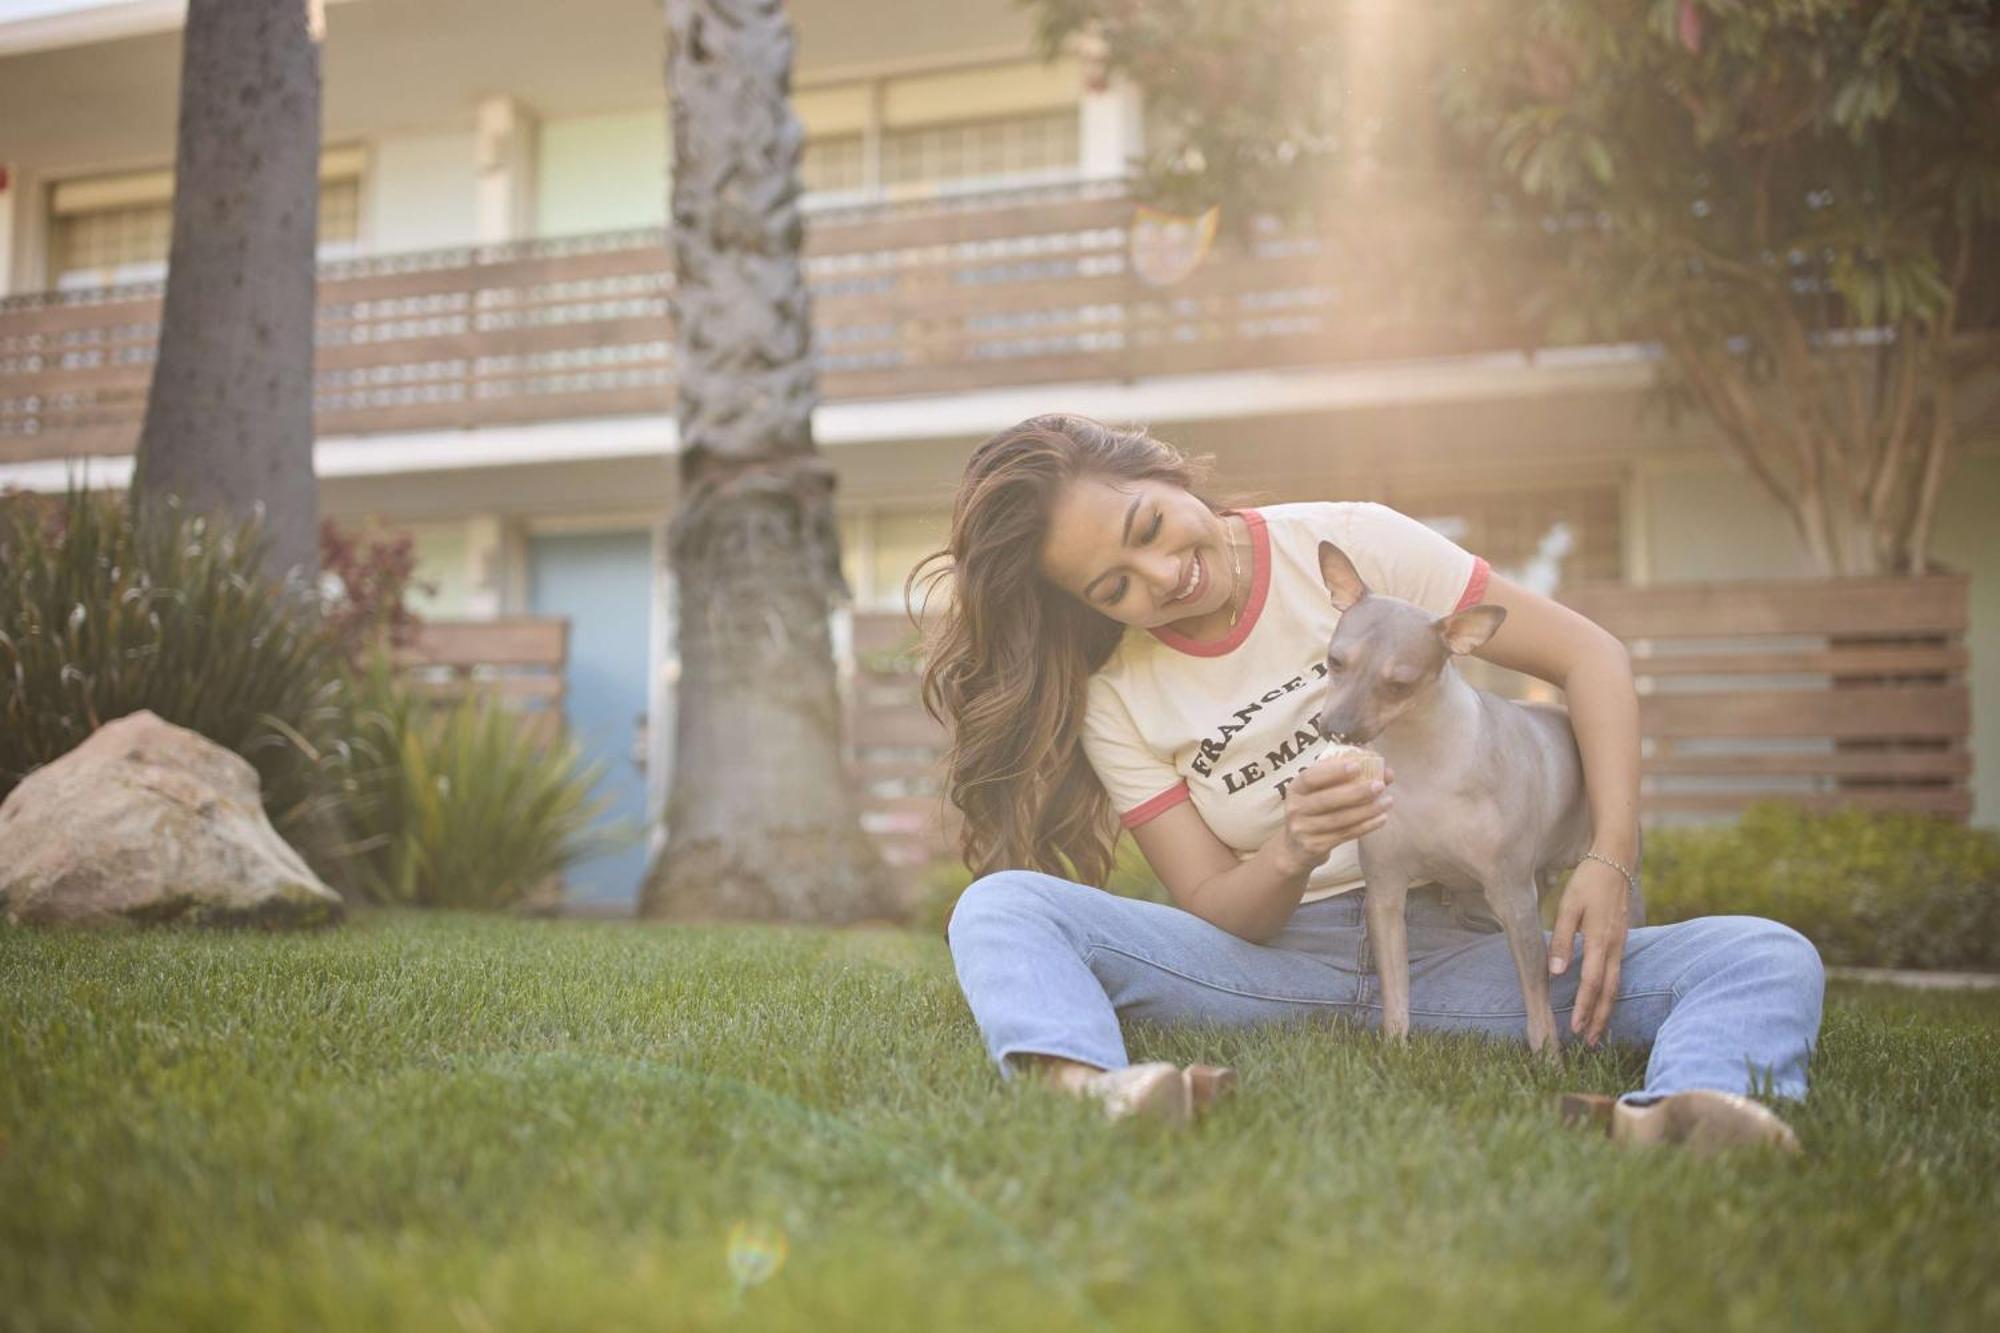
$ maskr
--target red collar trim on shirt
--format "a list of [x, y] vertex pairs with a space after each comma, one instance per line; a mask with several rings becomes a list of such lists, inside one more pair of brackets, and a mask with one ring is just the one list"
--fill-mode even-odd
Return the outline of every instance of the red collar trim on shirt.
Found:
[[1224, 510], [1223, 514], [1240, 514], [1245, 520], [1250, 532], [1252, 546], [1253, 578], [1249, 600], [1237, 624], [1225, 639], [1207, 642], [1195, 640], [1168, 627], [1155, 628], [1148, 631], [1169, 647], [1193, 656], [1214, 657], [1229, 653], [1247, 638], [1256, 624], [1266, 599], [1270, 578], [1269, 538], [1264, 518], [1255, 508]]

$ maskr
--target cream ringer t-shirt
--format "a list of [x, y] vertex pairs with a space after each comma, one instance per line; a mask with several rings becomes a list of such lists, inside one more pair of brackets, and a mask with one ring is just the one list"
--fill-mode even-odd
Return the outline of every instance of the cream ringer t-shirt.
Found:
[[[1368, 502], [1300, 502], [1237, 510], [1248, 524], [1252, 545], [1251, 592], [1239, 622], [1226, 639], [1204, 644], [1167, 629], [1129, 627], [1110, 659], [1090, 678], [1081, 744], [1125, 828], [1136, 828], [1182, 801], [1191, 801], [1211, 830], [1245, 860], [1283, 829], [1283, 789], [1326, 748], [1312, 721], [1323, 704], [1326, 648], [1338, 617], [1319, 572], [1316, 546], [1324, 538], [1345, 551], [1370, 589], [1403, 598], [1441, 616], [1482, 600], [1489, 573], [1487, 564], [1442, 535], [1385, 505]], [[1300, 902], [1310, 902], [1362, 886], [1357, 847], [1351, 841], [1336, 847], [1310, 875]]]

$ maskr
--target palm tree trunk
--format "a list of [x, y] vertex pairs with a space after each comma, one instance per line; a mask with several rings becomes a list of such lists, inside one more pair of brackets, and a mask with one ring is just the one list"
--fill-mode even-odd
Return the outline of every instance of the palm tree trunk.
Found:
[[174, 494], [191, 510], [241, 518], [261, 504], [270, 538], [266, 568], [276, 577], [296, 565], [316, 573], [318, 508], [312, 461], [312, 383], [320, 112], [319, 48], [309, 0], [191, 0], [185, 28], [171, 246], [158, 353], [131, 483], [134, 503], [144, 508]]
[[792, 38], [780, 0], [665, 0], [674, 160], [671, 212], [676, 281], [680, 502], [669, 532], [678, 587], [680, 676], [667, 845], [641, 892], [642, 915], [681, 919], [744, 918], [834, 922], [893, 915], [897, 906], [880, 856], [860, 825], [840, 755], [840, 715], [828, 625], [829, 605], [846, 594], [831, 503], [833, 473], [812, 443], [811, 415], [817, 396], [799, 205], [800, 130], [789, 103]]

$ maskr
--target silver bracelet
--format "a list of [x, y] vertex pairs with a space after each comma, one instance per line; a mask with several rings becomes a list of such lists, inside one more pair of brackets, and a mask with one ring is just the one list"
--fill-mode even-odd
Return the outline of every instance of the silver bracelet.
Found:
[[1639, 878], [1637, 874], [1617, 861], [1594, 850], [1588, 850], [1583, 853], [1583, 859], [1590, 859], [1599, 861], [1610, 866], [1621, 873], [1628, 882], [1628, 887], [1634, 892], [1639, 891]]

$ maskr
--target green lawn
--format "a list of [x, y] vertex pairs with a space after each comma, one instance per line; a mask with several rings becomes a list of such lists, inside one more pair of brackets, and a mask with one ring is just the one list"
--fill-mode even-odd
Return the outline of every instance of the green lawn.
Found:
[[[1400, 1052], [1327, 1022], [1247, 1031], [1139, 1030], [1133, 1057], [1229, 1062], [1244, 1078], [1236, 1099], [1189, 1133], [1102, 1121], [1092, 1108], [1022, 1082], [1003, 1086], [987, 1062], [936, 936], [378, 916], [311, 938], [157, 933], [86, 937], [0, 931], [0, 1328], [493, 1329], [738, 1328], [1467, 1328], [2000, 1328], [2000, 997], [1835, 990], [1810, 1104], [1795, 1118], [1808, 1158], [1704, 1162], [1678, 1152], [1624, 1153], [1553, 1124], [1549, 1095], [1566, 1085], [1616, 1091], [1637, 1077], [1638, 1056], [1592, 1054], [1550, 1073], [1517, 1048], [1426, 1037]], [[738, 1220], [783, 1228], [789, 1247], [775, 1274], [737, 1295], [726, 1251]]]

